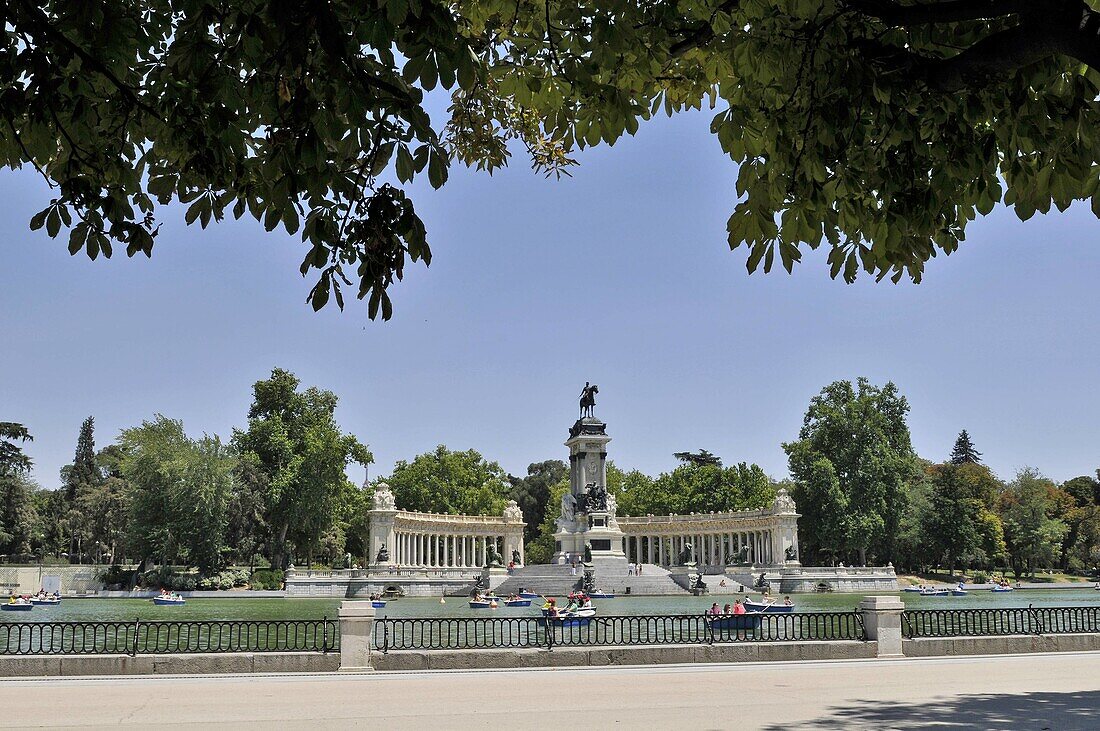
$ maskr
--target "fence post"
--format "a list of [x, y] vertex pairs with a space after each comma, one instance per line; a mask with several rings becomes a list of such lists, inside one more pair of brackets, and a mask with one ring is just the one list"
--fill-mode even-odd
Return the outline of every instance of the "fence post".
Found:
[[902, 617], [905, 607], [901, 600], [894, 596], [867, 596], [860, 602], [860, 607], [866, 639], [877, 641], [877, 657], [903, 656], [902, 631]]
[[323, 615], [322, 623], [323, 631], [322, 648], [322, 652], [327, 654], [328, 650], [328, 635], [327, 630], [328, 624], [327, 615]]
[[370, 601], [342, 601], [339, 610], [341, 671], [358, 671], [371, 670], [371, 649], [375, 611]]
[[131, 657], [136, 657], [137, 653], [138, 643], [138, 638], [140, 630], [140, 618], [136, 618], [134, 628], [134, 635], [132, 645], [131, 654], [130, 652]]

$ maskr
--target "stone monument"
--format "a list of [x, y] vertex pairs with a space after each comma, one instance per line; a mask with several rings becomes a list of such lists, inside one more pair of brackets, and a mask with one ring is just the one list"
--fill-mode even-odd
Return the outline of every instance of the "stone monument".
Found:
[[616, 521], [616, 504], [613, 496], [608, 493], [606, 477], [607, 444], [612, 440], [606, 433], [606, 424], [594, 415], [595, 396], [600, 392], [595, 384], [586, 383], [580, 397], [581, 416], [569, 430], [569, 438], [564, 442], [570, 451], [570, 489], [562, 498], [562, 514], [558, 520], [555, 535], [555, 562], [564, 561], [565, 555], [580, 557], [588, 546], [594, 558], [606, 557], [625, 558], [623, 534]]

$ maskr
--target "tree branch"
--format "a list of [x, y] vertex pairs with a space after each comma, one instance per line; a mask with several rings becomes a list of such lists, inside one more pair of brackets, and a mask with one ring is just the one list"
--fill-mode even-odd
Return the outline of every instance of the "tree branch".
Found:
[[904, 27], [923, 24], [946, 23], [997, 18], [1015, 14], [1040, 11], [1043, 4], [1032, 0], [948, 0], [904, 5], [892, 0], [846, 0], [845, 5], [861, 14], [875, 18], [890, 26]]
[[902, 48], [867, 39], [854, 42], [869, 60], [884, 62], [910, 74], [938, 91], [952, 93], [968, 88], [980, 87], [1045, 58], [1057, 55], [1065, 55], [1100, 71], [1100, 14], [1082, 2], [1046, 6], [1043, 15], [1030, 16], [1027, 22], [987, 36], [955, 56], [944, 58], [930, 58]]
[[[711, 40], [715, 36], [712, 25], [709, 21], [692, 28], [679, 31], [687, 35], [684, 39], [671, 45], [669, 51], [671, 57], [677, 58]], [[739, 0], [724, 0], [714, 12], [723, 12], [728, 13], [733, 11], [739, 5]]]

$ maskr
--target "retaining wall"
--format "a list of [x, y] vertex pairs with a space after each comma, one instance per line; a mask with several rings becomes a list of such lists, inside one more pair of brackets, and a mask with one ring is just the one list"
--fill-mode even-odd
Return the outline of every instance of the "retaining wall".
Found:
[[393, 671], [496, 668], [551, 667], [751, 662], [874, 658], [877, 652], [877, 642], [828, 641], [824, 642], [789, 642], [700, 645], [631, 646], [619, 647], [558, 647], [551, 649], [393, 651], [385, 654], [376, 651], [370, 656], [373, 669]]
[[922, 657], [966, 655], [1015, 654], [1026, 653], [1100, 651], [1100, 634], [1042, 634], [1038, 635], [1021, 635], [903, 639], [903, 654], [907, 657]]
[[340, 653], [274, 653], [218, 653], [127, 656], [123, 655], [4, 656], [0, 656], [0, 677], [87, 676], [181, 674], [223, 674], [277, 672], [325, 672], [338, 670], [340, 665]]

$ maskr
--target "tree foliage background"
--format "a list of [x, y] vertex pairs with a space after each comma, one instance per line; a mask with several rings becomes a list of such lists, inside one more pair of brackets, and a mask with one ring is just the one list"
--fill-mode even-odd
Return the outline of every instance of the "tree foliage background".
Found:
[[[31, 166], [53, 187], [53, 200], [30, 218], [31, 228], [67, 238], [70, 253], [151, 255], [158, 233], [157, 210], [173, 202], [186, 206], [185, 221], [204, 228], [230, 214], [302, 237], [302, 273], [316, 279], [308, 299], [315, 308], [344, 301], [344, 287], [366, 300], [372, 317], [393, 312], [388, 290], [411, 262], [430, 262], [427, 234], [403, 186], [423, 175], [434, 188], [445, 184], [452, 161], [491, 172], [521, 149], [539, 172], [561, 175], [584, 147], [613, 143], [654, 116], [710, 107], [719, 147], [740, 167], [727, 228], [730, 247], [745, 249], [747, 270], [794, 267], [807, 249], [826, 248], [831, 276], [851, 281], [863, 270], [879, 278], [920, 280], [928, 258], [957, 249], [970, 222], [1003, 203], [1023, 219], [1086, 199], [1100, 215], [1097, 163], [1100, 158], [1100, 16], [1091, 0], [939, 0], [912, 4], [886, 0], [726, 0], [533, 2], [509, 0], [290, 3], [283, 0], [165, 2], [161, 0], [27, 0], [2, 6], [0, 159], [9, 167]], [[450, 93], [448, 113], [430, 117], [429, 97]]]

